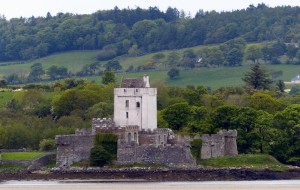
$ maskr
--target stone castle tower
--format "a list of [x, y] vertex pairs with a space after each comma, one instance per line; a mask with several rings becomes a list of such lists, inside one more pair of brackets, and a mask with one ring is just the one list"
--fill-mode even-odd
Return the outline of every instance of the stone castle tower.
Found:
[[139, 130], [146, 129], [144, 130], [153, 129], [157, 129], [157, 92], [156, 88], [150, 88], [149, 78], [146, 74], [144, 77], [138, 78], [126, 78], [122, 79], [120, 88], [114, 88], [114, 121], [116, 125], [121, 127], [130, 126], [139, 126]]

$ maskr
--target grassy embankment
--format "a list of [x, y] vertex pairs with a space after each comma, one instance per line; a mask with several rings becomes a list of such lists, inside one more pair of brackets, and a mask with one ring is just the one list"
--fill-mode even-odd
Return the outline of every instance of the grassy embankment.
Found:
[[269, 155], [259, 154], [241, 154], [239, 155], [231, 157], [210, 158], [212, 159], [202, 160], [201, 162], [204, 166], [217, 167], [215, 168], [230, 167], [237, 167], [255, 169], [262, 169], [281, 170], [285, 170], [289, 168], [289, 166], [283, 164], [278, 161], [273, 157]]
[[0, 89], [0, 109], [2, 108], [6, 105], [7, 101], [11, 99], [13, 95], [13, 92], [11, 91], [1, 91]]
[[2, 154], [1, 152], [2, 159], [5, 160], [33, 160], [37, 158], [46, 154], [45, 152], [3, 152]]
[[[16, 161], [23, 160], [33, 160], [42, 156], [46, 154], [45, 152], [3, 152], [5, 153], [1, 153], [0, 155], [3, 161], [4, 160], [12, 160]], [[9, 170], [20, 169], [24, 169], [25, 167], [21, 165], [11, 164], [0, 164], [0, 170], [3, 169]]]

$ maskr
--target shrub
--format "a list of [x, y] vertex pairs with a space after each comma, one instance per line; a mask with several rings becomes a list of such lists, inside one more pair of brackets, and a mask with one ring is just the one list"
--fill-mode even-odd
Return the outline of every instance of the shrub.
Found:
[[111, 153], [110, 155], [101, 145], [98, 146], [96, 146], [91, 149], [90, 164], [92, 166], [98, 166], [103, 167], [103, 166], [108, 164], [111, 163], [112, 159]]
[[117, 135], [113, 134], [97, 133], [94, 140], [94, 146], [102, 146], [106, 151], [110, 153], [113, 159], [116, 158], [117, 154], [117, 142], [118, 138]]
[[99, 133], [95, 135], [94, 142], [94, 148], [91, 149], [90, 161], [90, 165], [93, 166], [98, 166], [103, 167], [104, 165], [111, 164], [114, 159], [116, 159], [117, 155], [117, 135], [113, 134]]
[[191, 148], [190, 146], [191, 152], [193, 156], [196, 160], [198, 163], [201, 159], [201, 153], [202, 143], [202, 139], [195, 139], [191, 141]]
[[55, 140], [53, 139], [44, 139], [40, 141], [39, 145], [40, 151], [50, 151], [55, 149], [56, 147]]

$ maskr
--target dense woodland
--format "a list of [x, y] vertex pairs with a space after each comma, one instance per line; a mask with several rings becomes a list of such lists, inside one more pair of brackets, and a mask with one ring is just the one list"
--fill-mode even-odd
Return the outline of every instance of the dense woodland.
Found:
[[0, 61], [19, 60], [26, 60], [46, 56], [53, 53], [74, 50], [99, 50], [98, 60], [114, 58], [115, 56], [125, 54], [136, 55], [163, 50], [177, 49], [186, 47], [190, 47], [198, 45], [222, 43], [235, 38], [239, 37], [243, 38], [246, 42], [258, 42], [280, 40], [287, 42], [297, 42], [300, 38], [300, 8], [287, 6], [282, 7], [270, 8], [263, 4], [258, 4], [257, 6], [251, 5], [248, 8], [231, 12], [218, 12], [214, 11], [206, 12], [199, 10], [195, 17], [191, 17], [182, 11], [170, 7], [164, 12], [155, 7], [149, 7], [149, 9], [124, 9], [120, 10], [116, 6], [114, 10], [100, 11], [90, 15], [76, 15], [69, 13], [59, 13], [55, 15], [48, 14], [44, 17], [16, 18], [6, 20], [4, 14], [0, 19]]
[[[59, 81], [52, 85], [26, 85], [20, 92], [12, 92], [0, 111], [0, 148], [26, 148], [37, 150], [40, 144], [54, 138], [56, 134], [72, 134], [76, 128], [91, 127], [91, 117], [111, 117], [113, 113], [113, 88], [117, 86], [114, 71], [119, 71], [123, 69], [115, 57], [121, 55], [136, 56], [161, 50], [175, 50], [180, 48], [211, 44], [211, 48], [206, 48], [197, 53], [189, 49], [179, 55], [174, 51], [167, 55], [156, 53], [153, 58], [157, 62], [164, 58], [171, 80], [179, 76], [178, 68], [191, 69], [198, 67], [240, 66], [244, 60], [251, 60], [254, 64], [243, 79], [245, 83], [244, 87], [220, 88], [213, 91], [205, 86], [169, 87], [161, 83], [151, 84], [158, 89], [158, 127], [170, 127], [178, 133], [190, 135], [209, 133], [214, 133], [221, 129], [238, 129], [238, 153], [263, 153], [273, 155], [282, 162], [296, 164], [300, 162], [300, 97], [298, 93], [300, 89], [294, 89], [290, 95], [284, 92], [284, 85], [282, 81], [274, 82], [259, 63], [281, 64], [281, 55], [286, 57], [286, 63], [300, 64], [300, 49], [294, 45], [288, 46], [288, 42], [298, 42], [300, 38], [300, 7], [282, 7], [270, 8], [263, 4], [255, 6], [251, 5], [246, 9], [229, 12], [205, 12], [200, 10], [194, 18], [174, 8], [169, 8], [165, 13], [154, 7], [145, 10], [139, 8], [121, 10], [117, 8], [109, 11], [99, 11], [91, 15], [77, 15], [60, 13], [54, 16], [48, 14], [44, 17], [19, 18], [8, 20], [3, 16], [0, 20], [0, 61], [26, 60], [38, 58], [59, 52], [74, 50], [98, 50], [97, 60], [108, 60], [103, 75], [103, 84], [89, 83], [83, 80], [67, 79]], [[51, 66], [46, 72], [40, 63], [31, 65], [31, 70], [26, 80], [30, 82], [43, 80], [42, 76], [46, 73], [50, 79], [55, 80], [71, 76], [65, 67]], [[21, 83], [16, 75], [11, 75], [0, 81], [1, 91], [9, 91], [16, 88], [6, 85]], [[83, 76], [87, 73], [95, 73], [99, 65], [95, 63], [76, 75]], [[149, 63], [140, 68], [132, 67], [136, 70], [153, 68], [153, 64]]]

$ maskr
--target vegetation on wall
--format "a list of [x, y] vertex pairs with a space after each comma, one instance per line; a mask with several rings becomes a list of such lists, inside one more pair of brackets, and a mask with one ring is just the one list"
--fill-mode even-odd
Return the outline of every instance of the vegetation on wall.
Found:
[[191, 145], [190, 150], [191, 148], [191, 152], [193, 156], [196, 160], [198, 163], [201, 159], [201, 155], [202, 143], [202, 139], [195, 139], [190, 142]]
[[111, 164], [113, 160], [115, 160], [117, 157], [117, 139], [118, 141], [117, 135], [114, 134], [98, 133], [95, 135], [94, 142], [94, 146], [91, 150], [90, 161], [90, 165], [95, 166], [99, 166], [101, 167], [108, 164]]

